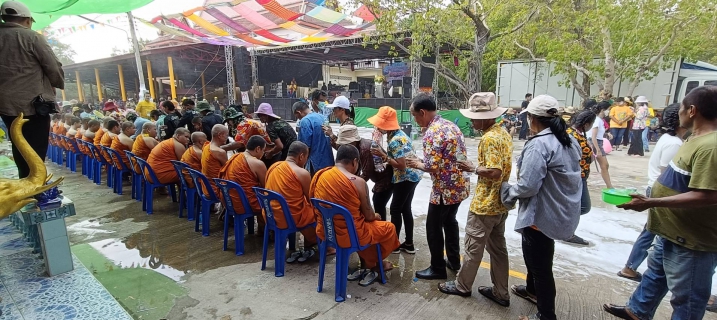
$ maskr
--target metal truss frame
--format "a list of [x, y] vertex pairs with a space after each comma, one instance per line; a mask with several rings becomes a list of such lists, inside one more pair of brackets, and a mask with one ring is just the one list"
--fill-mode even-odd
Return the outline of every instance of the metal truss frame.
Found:
[[234, 67], [233, 50], [233, 46], [224, 46], [226, 71], [227, 77], [227, 94], [230, 105], [235, 103], [236, 96], [235, 93], [235, 84]]

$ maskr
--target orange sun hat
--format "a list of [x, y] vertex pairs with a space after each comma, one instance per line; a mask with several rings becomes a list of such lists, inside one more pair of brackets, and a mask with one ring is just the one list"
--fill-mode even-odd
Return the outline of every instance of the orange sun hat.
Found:
[[388, 131], [393, 130], [399, 130], [400, 128], [397, 117], [396, 110], [388, 106], [384, 106], [380, 107], [377, 114], [367, 119], [368, 122], [372, 124], [379, 129]]

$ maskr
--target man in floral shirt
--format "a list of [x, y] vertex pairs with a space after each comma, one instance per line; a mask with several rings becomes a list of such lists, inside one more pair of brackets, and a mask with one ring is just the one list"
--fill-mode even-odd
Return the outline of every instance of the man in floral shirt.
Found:
[[[418, 125], [426, 129], [423, 138], [424, 160], [408, 159], [407, 166], [430, 173], [433, 183], [426, 223], [427, 239], [431, 255], [431, 266], [424, 270], [416, 271], [416, 277], [422, 279], [447, 279], [446, 267], [456, 271], [460, 269], [459, 241], [459, 231], [456, 215], [461, 202], [469, 196], [469, 183], [458, 166], [457, 157], [461, 154], [464, 161], [466, 153], [463, 134], [453, 122], [444, 119], [438, 115], [435, 100], [430, 96], [421, 93], [412, 102], [410, 110]], [[448, 259], [444, 261], [444, 232], [445, 234], [445, 251]]]

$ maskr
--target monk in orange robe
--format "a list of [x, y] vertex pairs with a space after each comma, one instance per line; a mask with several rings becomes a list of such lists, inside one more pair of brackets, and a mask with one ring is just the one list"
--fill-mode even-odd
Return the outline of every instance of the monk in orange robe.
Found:
[[[207, 140], [206, 136], [202, 131], [198, 131], [191, 134], [191, 146], [187, 148], [185, 152], [182, 156], [181, 161], [189, 165], [193, 169], [201, 172], [202, 168], [201, 160], [202, 154], [202, 148]], [[194, 184], [190, 175], [184, 170], [184, 178], [189, 188], [193, 188]]]
[[162, 141], [154, 148], [152, 150], [147, 161], [149, 165], [153, 170], [160, 184], [166, 184], [179, 183], [179, 178], [175, 170], [170, 161], [173, 160], [180, 160], [186, 150], [186, 146], [189, 141], [189, 131], [185, 128], [178, 128], [172, 138]]
[[[130, 151], [133, 145], [134, 141], [130, 137], [137, 131], [133, 123], [128, 121], [124, 121], [121, 126], [121, 133], [113, 138], [111, 145], [111, 149], [118, 151], [120, 155], [121, 160], [127, 168], [131, 168], [130, 162], [126, 155], [125, 151]], [[120, 163], [115, 163], [115, 167], [121, 168]]]
[[[377, 244], [381, 245], [382, 260], [387, 258], [400, 245], [393, 224], [386, 221], [380, 221], [380, 215], [374, 212], [369, 198], [367, 185], [365, 180], [355, 175], [359, 167], [359, 150], [352, 145], [343, 145], [338, 149], [336, 159], [336, 166], [323, 169], [316, 173], [311, 183], [311, 197], [338, 204], [346, 208], [351, 213], [358, 238], [359, 245]], [[373, 269], [365, 274], [360, 284], [367, 285], [374, 281], [378, 278], [378, 266], [379, 260], [375, 246], [369, 246], [368, 248], [358, 253], [362, 261], [362, 269]], [[335, 232], [338, 244], [343, 247], [350, 247], [350, 242], [345, 221], [338, 216], [334, 221]], [[322, 219], [317, 219], [317, 233], [320, 238], [324, 238], [324, 227]], [[383, 261], [385, 271], [393, 268], [389, 261]]]
[[[292, 217], [296, 226], [300, 228], [316, 222], [316, 216], [312, 205], [309, 200], [309, 188], [311, 180], [310, 173], [304, 168], [308, 160], [309, 150], [307, 145], [299, 141], [295, 141], [289, 146], [287, 160], [277, 162], [268, 169], [267, 174], [266, 189], [274, 191], [283, 195], [286, 201]], [[304, 249], [312, 254], [311, 252], [317, 243], [316, 227], [311, 227], [301, 231], [304, 238]], [[273, 202], [272, 207], [277, 227], [282, 228], [288, 227], [283, 211], [278, 203]], [[287, 260], [295, 258], [293, 254]]]
[[[72, 116], [74, 117], [68, 117], [69, 119], [67, 123], [69, 126], [69, 128], [66, 133], [65, 136], [73, 140], [76, 139], [76, 136], [80, 127], [81, 123], [79, 118]], [[65, 142], [64, 144], [67, 149], [73, 152], [79, 152], [80, 150], [75, 149], [74, 145], [69, 145]]]
[[[249, 138], [246, 145], [245, 151], [233, 156], [223, 167], [219, 173], [219, 178], [237, 182], [242, 188], [249, 202], [252, 212], [258, 214], [258, 226], [261, 231], [264, 227], [265, 223], [261, 212], [261, 208], [255, 193], [252, 187], [259, 187], [264, 188], [267, 169], [262, 159], [266, 145], [265, 140], [260, 136], [256, 135]], [[231, 201], [237, 214], [241, 214], [245, 213], [244, 207], [238, 194], [231, 193]], [[223, 195], [219, 194], [220, 198]]]
[[[112, 141], [121, 131], [121, 128], [119, 122], [113, 119], [112, 119], [105, 122], [105, 127], [106, 131], [100, 140], [100, 145], [106, 147], [111, 147]], [[112, 163], [112, 160], [109, 154], [100, 148], [100, 153], [101, 153], [107, 161], [107, 162]]]
[[100, 149], [101, 143], [102, 138], [106, 132], [105, 128], [106, 124], [109, 120], [113, 119], [109, 117], [105, 117], [101, 122], [101, 129], [96, 132], [93, 143], [98, 149]]
[[[87, 142], [94, 144], [94, 139], [99, 131], [101, 131], [101, 125], [100, 121], [94, 119], [89, 121], [87, 125], [87, 129], [83, 132], [83, 136], [82, 139]], [[84, 148], [84, 152], [90, 156], [92, 156], [91, 152], [88, 148]]]
[[[228, 128], [221, 124], [215, 124], [211, 131], [212, 137], [211, 141], [206, 143], [203, 147], [201, 160], [202, 166], [202, 172], [209, 180], [211, 186], [215, 194], [219, 196], [220, 192], [214, 183], [212, 179], [219, 178], [219, 174], [222, 168], [227, 163], [228, 159], [227, 152], [220, 147], [227, 141], [229, 133]], [[203, 191], [205, 195], [209, 192], [203, 187]]]

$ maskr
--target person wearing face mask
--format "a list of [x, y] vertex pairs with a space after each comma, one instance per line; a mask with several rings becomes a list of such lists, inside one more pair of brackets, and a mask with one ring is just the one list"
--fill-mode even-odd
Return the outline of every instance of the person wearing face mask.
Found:
[[555, 305], [556, 289], [552, 270], [556, 240], [566, 240], [573, 236], [579, 222], [582, 190], [581, 167], [580, 168], [581, 150], [579, 143], [567, 132], [567, 126], [561, 116], [562, 110], [555, 98], [545, 95], [534, 97], [524, 112], [528, 113], [527, 119], [530, 130], [534, 135], [525, 145], [517, 162], [518, 179], [516, 184], [503, 183], [501, 190], [501, 197], [506, 208], [511, 207], [520, 199], [515, 229], [522, 237], [522, 250], [527, 272], [526, 285], [515, 285], [510, 288], [514, 294], [537, 305], [538, 313], [531, 316], [520, 316], [520, 320], [557, 320]]
[[602, 101], [598, 103], [594, 100], [590, 99], [585, 102], [584, 109], [589, 110], [596, 114], [596, 116], [591, 129], [586, 132], [586, 136], [595, 156], [597, 162], [599, 166], [599, 171], [605, 183], [607, 188], [613, 188], [609, 172], [609, 165], [603, 145], [605, 134], [605, 124], [603, 119], [606, 111], [610, 106], [610, 102], [606, 101]]
[[135, 107], [136, 113], [137, 111], [138, 116], [147, 119], [149, 119], [149, 115], [152, 110], [156, 110], [156, 106], [154, 102], [151, 101], [151, 97], [150, 93], [146, 92], [145, 92], [143, 96], [144, 99], [138, 103]]
[[326, 120], [328, 120], [332, 112], [332, 108], [327, 108], [327, 102], [328, 94], [324, 91], [316, 90], [311, 93], [310, 100], [311, 98], [311, 103], [312, 111], [323, 115]]

